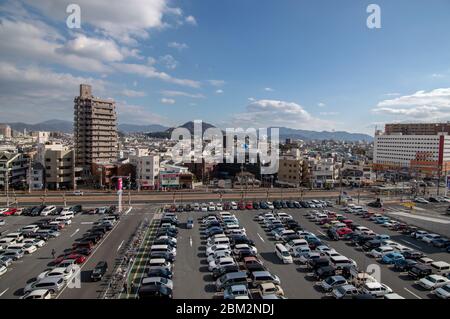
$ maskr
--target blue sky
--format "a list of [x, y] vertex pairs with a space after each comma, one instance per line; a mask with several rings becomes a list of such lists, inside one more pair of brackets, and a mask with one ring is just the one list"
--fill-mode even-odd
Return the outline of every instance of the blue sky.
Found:
[[[393, 121], [450, 121], [450, 43], [447, 39], [450, 28], [450, 2], [443, 0], [356, 1], [292, 0], [215, 0], [166, 0], [88, 1], [23, 0], [19, 1], [1, 1], [0, 28], [0, 110], [4, 122], [17, 121], [34, 122], [55, 118], [71, 120], [74, 97], [81, 82], [92, 83], [95, 95], [116, 99], [120, 123], [175, 125], [198, 118], [225, 127], [248, 127], [285, 126], [293, 128], [373, 133], [374, 126]], [[67, 29], [65, 6], [75, 2], [81, 7], [81, 29]], [[368, 29], [366, 8], [372, 2], [381, 7], [381, 29]]]

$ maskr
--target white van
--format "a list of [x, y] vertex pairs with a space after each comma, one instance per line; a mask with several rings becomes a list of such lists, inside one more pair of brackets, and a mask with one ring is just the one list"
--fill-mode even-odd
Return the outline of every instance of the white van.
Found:
[[337, 255], [339, 256], [334, 256], [330, 257], [330, 263], [337, 269], [342, 269], [346, 266], [351, 266], [353, 265], [353, 261], [346, 257], [341, 255]]
[[293, 261], [292, 257], [284, 245], [280, 244], [276, 244], [275, 246], [275, 250], [276, 254], [281, 261], [286, 264], [293, 263]]
[[74, 218], [74, 212], [69, 210], [70, 211], [64, 211], [64, 210], [60, 213], [60, 217], [73, 218]]
[[429, 265], [432, 267], [433, 274], [444, 276], [448, 276], [446, 275], [450, 274], [450, 264], [446, 262], [442, 261], [435, 261], [437, 262], [433, 262]]
[[208, 241], [207, 246], [208, 247], [210, 247], [216, 245], [229, 245], [230, 243], [230, 242], [229, 238], [225, 237], [218, 237], [220, 238], [215, 238], [211, 241]]
[[3, 238], [1, 239], [0, 240], [0, 249], [3, 249], [12, 244], [15, 244], [16, 242], [17, 241], [13, 238]]
[[11, 238], [15, 240], [17, 242], [21, 242], [24, 238], [24, 237], [21, 233], [15, 232], [17, 233], [10, 233], [3, 237], [6, 238]]
[[41, 212], [40, 215], [42, 216], [46, 216], [54, 214], [56, 211], [57, 210], [55, 206], [49, 206], [45, 207]]

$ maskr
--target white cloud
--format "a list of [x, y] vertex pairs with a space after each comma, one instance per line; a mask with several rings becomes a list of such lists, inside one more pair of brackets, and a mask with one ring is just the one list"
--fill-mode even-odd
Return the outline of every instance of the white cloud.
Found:
[[120, 92], [121, 95], [129, 97], [142, 97], [146, 96], [146, 93], [142, 91], [138, 91], [129, 89], [125, 89]]
[[116, 101], [116, 109], [118, 114], [118, 118], [120, 123], [130, 123], [139, 125], [154, 124], [159, 124], [168, 126], [172, 126], [168, 119], [160, 115], [154, 113], [150, 111], [148, 107], [144, 107], [139, 105], [128, 104], [127, 102], [123, 101]]
[[149, 65], [136, 64], [126, 63], [114, 63], [113, 66], [116, 70], [125, 73], [132, 74], [136, 74], [148, 78], [152, 78], [159, 79], [166, 82], [175, 84], [185, 86], [196, 88], [200, 87], [200, 82], [188, 79], [181, 79], [173, 77], [166, 73], [156, 70], [153, 66]]
[[441, 88], [430, 91], [418, 91], [413, 94], [399, 97], [394, 99], [384, 100], [378, 103], [376, 107], [372, 111], [377, 114], [394, 115], [400, 115], [404, 117], [428, 120], [437, 120], [450, 117], [450, 88]]
[[98, 79], [82, 77], [77, 77], [67, 73], [57, 73], [45, 68], [32, 66], [28, 67], [19, 67], [11, 63], [5, 62], [0, 62], [0, 101], [2, 117], [2, 121], [16, 121], [19, 119], [26, 122], [35, 122], [46, 119], [50, 117], [71, 120], [73, 119], [73, 98], [78, 94], [79, 84], [86, 83], [93, 85], [95, 95], [105, 94], [108, 83]]
[[273, 88], [267, 87], [263, 89], [265, 90], [264, 91], [268, 92], [272, 92], [275, 90]]
[[[181, 10], [177, 8], [170, 8], [168, 5], [169, 0], [133, 0], [121, 1], [99, 0], [94, 1], [90, 0], [77, 0], [75, 3], [79, 5], [81, 9], [82, 25], [87, 24], [102, 33], [126, 43], [136, 43], [136, 39], [148, 38], [150, 29], [162, 29], [165, 25], [164, 21], [164, 16], [168, 14], [172, 14], [176, 11], [181, 14]], [[67, 1], [41, 0], [24, 0], [29, 4], [44, 13], [47, 17], [61, 21], [65, 21], [67, 17], [66, 11]]]
[[319, 114], [323, 116], [334, 116], [339, 114], [339, 112], [335, 112], [331, 111], [333, 112], [320, 112]]
[[161, 103], [166, 104], [175, 104], [176, 101], [174, 99], [166, 98], [161, 98]]
[[189, 48], [188, 47], [188, 45], [184, 43], [174, 42], [170, 42], [169, 44], [168, 42], [168, 47], [171, 48], [173, 48], [181, 51], [181, 50]]
[[162, 95], [170, 97], [175, 97], [179, 96], [193, 98], [197, 98], [195, 99], [201, 98], [205, 98], [204, 95], [198, 93], [196, 94], [188, 93], [188, 92], [169, 90], [165, 90], [161, 92]]
[[168, 69], [172, 70], [176, 68], [177, 67], [179, 63], [178, 62], [172, 55], [168, 54], [163, 56], [161, 56], [158, 61]]
[[430, 76], [433, 78], [444, 78], [445, 76], [444, 74], [438, 73], [434, 73]]
[[329, 130], [333, 128], [334, 124], [333, 122], [319, 119], [312, 116], [299, 104], [292, 102], [273, 100], [254, 100], [248, 105], [245, 113], [236, 114], [233, 118], [234, 125], [242, 127], [260, 127], [283, 126], [294, 128]]
[[222, 94], [225, 92], [221, 89], [219, 89], [214, 92], [218, 94]]
[[402, 95], [399, 93], [394, 93], [396, 92], [392, 93], [388, 93], [384, 95], [391, 97], [398, 96]]
[[196, 22], [195, 16], [194, 18], [191, 14], [189, 17], [188, 15], [185, 19], [186, 23], [188, 23], [188, 24], [196, 26], [197, 24], [197, 20]]
[[321, 102], [319, 102], [318, 105], [320, 107], [324, 107], [327, 105], [325, 103]]

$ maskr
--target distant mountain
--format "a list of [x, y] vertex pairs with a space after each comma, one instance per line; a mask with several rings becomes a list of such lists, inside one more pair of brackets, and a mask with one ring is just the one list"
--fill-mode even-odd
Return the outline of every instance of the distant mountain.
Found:
[[142, 132], [146, 133], [159, 132], [165, 131], [169, 128], [158, 124], [141, 125], [127, 124], [119, 124], [118, 126], [118, 130], [125, 133], [133, 133]]
[[34, 124], [30, 124], [19, 122], [11, 123], [7, 123], [13, 130], [21, 132], [25, 129], [28, 131], [54, 131], [66, 133], [70, 133], [73, 132], [73, 121], [69, 121], [61, 120], [55, 119], [50, 120]]
[[[169, 128], [164, 131], [156, 132], [152, 132], [148, 134], [149, 137], [158, 138], [170, 138], [173, 130], [176, 128], [174, 127], [170, 128]], [[194, 123], [193, 121], [189, 121], [177, 127], [178, 128], [185, 128], [189, 130], [192, 135], [194, 134]], [[211, 128], [215, 128], [215, 126], [211, 124], [204, 122], [202, 122], [202, 134], [204, 133], [206, 129]]]
[[280, 127], [279, 132], [280, 138], [284, 139], [289, 138], [295, 139], [310, 140], [325, 140], [348, 141], [361, 141], [372, 142], [374, 137], [366, 134], [356, 133], [351, 133], [343, 131], [336, 131], [332, 132], [328, 131], [315, 131], [295, 129], [288, 128], [284, 127]]

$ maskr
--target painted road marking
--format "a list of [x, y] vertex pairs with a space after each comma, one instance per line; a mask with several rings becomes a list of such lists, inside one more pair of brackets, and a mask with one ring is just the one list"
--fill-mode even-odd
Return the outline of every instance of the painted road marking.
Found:
[[[116, 229], [120, 222], [120, 220], [119, 220], [114, 227], [103, 239], [100, 243], [94, 250], [91, 254], [85, 261], [82, 265], [78, 270], [79, 273], [81, 273], [81, 270], [95, 254], [96, 252], [106, 240], [114, 231]], [[62, 294], [68, 286], [68, 284], [66, 284], [62, 290], [60, 292], [55, 298], [56, 299], [58, 299]]]
[[405, 290], [414, 296], [419, 299], [423, 299], [423, 298], [414, 293], [408, 289], [406, 288], [404, 288]]
[[81, 222], [80, 224], [86, 225], [95, 223], [93, 222]]
[[4, 294], [10, 289], [8, 288], [6, 289], [2, 292], [0, 293], [0, 297], [4, 295]]
[[122, 241], [118, 247], [117, 250], [118, 252], [122, 246], [124, 242], [124, 240], [122, 240]]
[[130, 207], [125, 213], [124, 215], [128, 215], [132, 209], [132, 207]]
[[260, 238], [262, 242], [266, 242], [264, 240], [258, 232], [257, 234], [259, 238]]
[[402, 241], [410, 245], [420, 249], [421, 247], [413, 243], [403, 239], [401, 239]]
[[78, 229], [74, 230], [76, 231], [69, 237], [72, 237], [80, 231], [79, 227]]
[[399, 212], [395, 212], [390, 214], [395, 215], [407, 217], [409, 218], [423, 220], [437, 223], [444, 224], [450, 224], [450, 220], [446, 219], [436, 218], [419, 215], [415, 215], [408, 213]]
[[323, 231], [317, 230], [317, 232], [321, 234], [323, 236], [325, 236], [325, 233], [321, 232]]
[[190, 244], [191, 248], [193, 244], [192, 236], [190, 236], [190, 241], [189, 239]]

